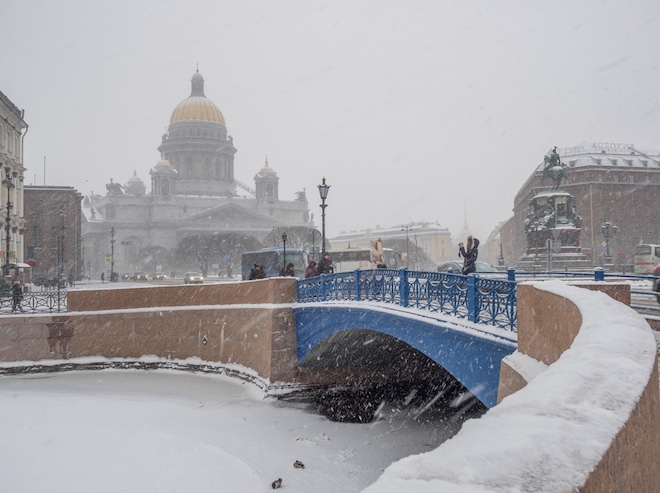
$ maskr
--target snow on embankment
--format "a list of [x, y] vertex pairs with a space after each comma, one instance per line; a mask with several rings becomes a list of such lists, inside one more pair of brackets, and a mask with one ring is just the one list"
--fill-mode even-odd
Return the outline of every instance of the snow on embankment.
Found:
[[614, 438], [627, 421], [649, 382], [656, 358], [654, 337], [646, 322], [638, 314], [604, 294], [567, 285], [558, 281], [535, 283], [537, 288], [568, 298], [576, 305], [582, 315], [582, 326], [571, 347], [562, 354], [559, 360], [542, 371], [521, 390], [510, 395], [480, 419], [466, 422], [459, 434], [431, 452], [405, 458], [389, 466], [376, 482], [365, 489], [363, 493], [440, 492], [462, 493], [527, 492], [563, 493], [575, 491], [584, 484], [588, 476], [611, 446]]

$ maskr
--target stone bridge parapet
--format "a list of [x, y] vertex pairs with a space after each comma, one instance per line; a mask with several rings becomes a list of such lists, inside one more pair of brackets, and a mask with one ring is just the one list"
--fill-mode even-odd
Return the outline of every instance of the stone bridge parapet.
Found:
[[192, 358], [219, 365], [241, 365], [255, 371], [262, 383], [295, 382], [298, 378], [296, 362], [295, 323], [292, 312], [296, 289], [295, 279], [278, 278], [239, 283], [188, 285], [88, 290], [70, 290], [69, 295], [69, 312], [64, 314], [0, 317], [0, 361], [5, 372], [11, 371], [11, 362], [39, 362], [93, 357], [134, 360], [148, 356], [180, 361]]

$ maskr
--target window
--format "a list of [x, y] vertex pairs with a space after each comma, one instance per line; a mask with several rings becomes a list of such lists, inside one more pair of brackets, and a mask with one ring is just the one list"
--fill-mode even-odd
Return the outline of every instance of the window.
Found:
[[597, 177], [597, 182], [603, 182], [603, 176], [602, 174], [598, 174]]
[[613, 178], [614, 183], [618, 183], [619, 181], [619, 177], [618, 175], [614, 175]]
[[634, 175], [630, 174], [632, 175], [629, 175], [629, 183], [634, 183]]

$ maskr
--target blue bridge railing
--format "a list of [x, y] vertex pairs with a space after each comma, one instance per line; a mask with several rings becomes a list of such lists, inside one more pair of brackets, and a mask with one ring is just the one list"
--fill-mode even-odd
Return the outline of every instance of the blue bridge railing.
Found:
[[512, 280], [475, 275], [464, 276], [460, 274], [428, 271], [411, 271], [405, 269], [371, 269], [325, 275], [297, 281], [297, 302], [301, 303], [331, 301], [375, 301], [396, 304], [401, 306], [448, 314], [474, 322], [496, 326], [516, 332], [516, 282]]

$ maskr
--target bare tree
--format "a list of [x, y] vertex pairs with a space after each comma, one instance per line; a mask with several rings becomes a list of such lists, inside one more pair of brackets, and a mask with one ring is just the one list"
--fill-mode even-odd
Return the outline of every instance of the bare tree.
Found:
[[233, 233], [217, 233], [208, 235], [199, 235], [183, 238], [178, 244], [175, 255], [178, 264], [187, 269], [192, 265], [196, 266], [202, 273], [206, 277], [214, 264], [220, 265], [219, 273], [224, 272], [230, 274], [240, 270], [242, 252], [260, 249], [262, 245], [255, 237]]
[[282, 238], [282, 234], [286, 233], [287, 237], [286, 244], [288, 248], [310, 251], [315, 247], [320, 247], [321, 239], [321, 234], [316, 230], [312, 228], [301, 226], [283, 226], [274, 228], [264, 239], [264, 246], [271, 247], [283, 246]]

